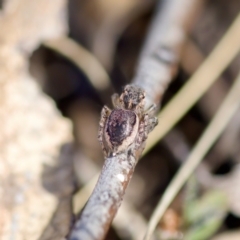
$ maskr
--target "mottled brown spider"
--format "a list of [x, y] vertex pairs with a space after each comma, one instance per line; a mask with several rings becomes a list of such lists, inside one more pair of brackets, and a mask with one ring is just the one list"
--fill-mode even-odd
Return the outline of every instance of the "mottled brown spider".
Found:
[[157, 118], [153, 116], [155, 109], [155, 104], [151, 107], [144, 113], [145, 97], [145, 92], [140, 88], [134, 85], [127, 85], [121, 95], [115, 94], [112, 96], [112, 100], [114, 107], [112, 111], [106, 106], [103, 107], [101, 114], [101, 118], [99, 126], [98, 138], [103, 150], [105, 156], [114, 156], [119, 153], [127, 150], [132, 146], [135, 150], [139, 149], [146, 140], [149, 132], [153, 130], [153, 128], [158, 124]]

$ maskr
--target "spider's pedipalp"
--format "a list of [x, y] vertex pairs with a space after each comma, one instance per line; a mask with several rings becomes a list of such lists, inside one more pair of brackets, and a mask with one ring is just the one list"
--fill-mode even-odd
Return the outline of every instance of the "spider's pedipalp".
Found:
[[112, 98], [112, 101], [114, 108], [121, 108], [122, 107], [122, 103], [119, 98], [119, 96], [116, 92], [114, 95], [113, 93], [111, 100]]

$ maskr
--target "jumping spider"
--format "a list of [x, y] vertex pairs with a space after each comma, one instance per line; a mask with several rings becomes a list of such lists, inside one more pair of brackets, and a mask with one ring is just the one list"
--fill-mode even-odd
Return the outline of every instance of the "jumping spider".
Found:
[[145, 92], [140, 88], [136, 86], [132, 85], [127, 85], [121, 95], [115, 94], [112, 97], [112, 101], [115, 108], [111, 111], [107, 106], [104, 106], [101, 113], [101, 118], [99, 126], [98, 138], [103, 150], [105, 156], [114, 156], [119, 153], [128, 150], [130, 146], [133, 146], [136, 150], [139, 149], [147, 138], [148, 134], [158, 123], [157, 118], [152, 116], [155, 110], [155, 105], [151, 106], [145, 113], [144, 111], [145, 99]]

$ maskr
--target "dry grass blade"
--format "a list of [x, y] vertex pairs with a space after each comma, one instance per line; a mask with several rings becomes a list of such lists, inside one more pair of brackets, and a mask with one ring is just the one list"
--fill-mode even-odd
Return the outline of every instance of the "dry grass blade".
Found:
[[94, 56], [88, 51], [79, 44], [73, 40], [67, 37], [63, 37], [53, 40], [45, 41], [44, 44], [47, 47], [52, 49], [67, 58], [71, 61], [85, 73], [94, 88], [100, 92], [106, 89], [110, 86], [110, 81], [109, 77], [107, 73], [102, 66]]
[[217, 79], [224, 70], [237, 54], [240, 48], [240, 37], [239, 33], [240, 29], [240, 14], [238, 16], [230, 28], [209, 56], [195, 73], [188, 81], [185, 85], [171, 101], [161, 112], [158, 116], [159, 124], [149, 136], [146, 148], [143, 154], [145, 154], [165, 135], [204, 94]]
[[173, 199], [177, 194], [186, 181], [196, 168], [211, 147], [219, 137], [226, 127], [229, 122], [233, 116], [237, 111], [240, 105], [240, 99], [239, 95], [240, 89], [240, 73], [235, 82], [220, 108], [213, 119], [192, 151], [184, 164], [174, 178], [165, 192], [161, 200], [157, 206], [150, 220], [146, 234], [144, 239], [149, 240], [156, 226], [169, 205]]

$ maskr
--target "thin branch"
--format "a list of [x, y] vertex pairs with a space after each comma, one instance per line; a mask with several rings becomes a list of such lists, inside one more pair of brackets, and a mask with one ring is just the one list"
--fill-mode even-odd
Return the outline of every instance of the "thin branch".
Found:
[[[142, 238], [147, 228], [147, 224], [146, 221], [140, 213], [134, 209], [134, 205], [133, 207], [131, 203], [125, 201], [122, 205], [120, 210], [119, 210], [117, 215], [112, 223], [119, 236], [124, 235], [125, 239], [127, 234], [129, 239], [138, 240]], [[75, 214], [78, 215], [81, 210], [84, 206], [89, 197], [94, 189], [94, 187], [96, 184], [99, 176], [97, 175], [92, 179], [80, 190], [74, 195], [73, 202], [73, 209]]]
[[[173, 0], [164, 2], [163, 6], [159, 7], [149, 33], [149, 36], [143, 49], [136, 75], [132, 83], [141, 87], [146, 93], [146, 102], [145, 109], [154, 103], [158, 104], [161, 99], [163, 93], [169, 83], [175, 75], [177, 67], [181, 47], [184, 40], [185, 32], [188, 28], [187, 20], [193, 13], [198, 6], [199, 0]], [[132, 176], [136, 163], [141, 155], [143, 148], [138, 151], [129, 153], [129, 151], [106, 158], [105, 163], [96, 186], [80, 217], [77, 221], [70, 235], [70, 240], [99, 240], [104, 238], [117, 211], [120, 205], [127, 186]], [[173, 33], [168, 34], [169, 29], [174, 29]], [[176, 9], [176, 3], [179, 7]]]
[[100, 177], [94, 190], [81, 215], [80, 220], [76, 222], [70, 238], [71, 240], [80, 239], [88, 240], [89, 239], [103, 239], [106, 234], [112, 220], [115, 215], [118, 208], [120, 204], [126, 188], [129, 182], [134, 170], [136, 164], [136, 160], [133, 156], [123, 153], [113, 157], [106, 158]]
[[240, 106], [240, 100], [239, 96], [240, 88], [240, 73], [235, 82], [221, 106], [213, 119], [197, 143], [184, 164], [175, 176], [165, 192], [161, 200], [158, 204], [150, 220], [147, 232], [144, 239], [149, 240], [155, 228], [169, 205], [187, 180], [202, 160], [206, 154], [222, 133], [233, 116], [236, 113]]

